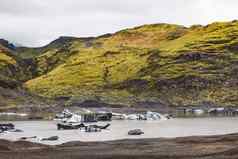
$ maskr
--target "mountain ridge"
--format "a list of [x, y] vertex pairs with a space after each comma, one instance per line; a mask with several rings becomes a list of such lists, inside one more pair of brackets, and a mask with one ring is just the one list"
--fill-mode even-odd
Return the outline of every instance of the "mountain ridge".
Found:
[[238, 77], [236, 73], [238, 69], [238, 21], [232, 21], [230, 22], [216, 22], [205, 26], [197, 25], [187, 27], [171, 24], [159, 24], [145, 25], [133, 28], [122, 30], [112, 34], [106, 34], [101, 36], [85, 38], [67, 37], [60, 37], [42, 48], [16, 48], [17, 52], [21, 59], [30, 60], [33, 65], [32, 69], [34, 73], [26, 80], [22, 82], [22, 86], [27, 90], [33, 94], [54, 100], [57, 99], [65, 99], [65, 105], [79, 105], [88, 101], [92, 101], [116, 105], [134, 106], [144, 102], [158, 103], [158, 105], [183, 106], [194, 105], [207, 105], [238, 106], [238, 89], [237, 89]]

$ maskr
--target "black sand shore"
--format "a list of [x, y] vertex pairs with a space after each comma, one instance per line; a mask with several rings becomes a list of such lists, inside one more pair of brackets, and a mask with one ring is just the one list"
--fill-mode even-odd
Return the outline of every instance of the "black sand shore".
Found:
[[238, 134], [230, 134], [228, 135], [213, 136], [199, 137], [189, 137], [169, 139], [150, 139], [128, 140], [124, 140], [105, 142], [71, 142], [56, 146], [49, 146], [22, 141], [12, 142], [4, 140], [0, 140], [0, 159], [82, 159], [80, 158], [87, 159], [112, 159], [110, 158], [117, 159], [130, 159], [134, 158], [139, 159], [143, 159], [147, 158], [152, 159], [156, 158], [163, 159], [238, 159]]

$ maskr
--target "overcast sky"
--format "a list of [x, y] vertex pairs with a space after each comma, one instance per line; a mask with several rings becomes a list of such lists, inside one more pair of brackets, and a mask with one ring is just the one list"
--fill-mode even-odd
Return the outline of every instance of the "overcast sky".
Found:
[[237, 9], [238, 7], [238, 0], [0, 0], [0, 38], [4, 38], [13, 42], [28, 46], [41, 46], [46, 44], [60, 36], [75, 36], [79, 37], [86, 36], [95, 36], [107, 33], [118, 31], [118, 30], [139, 25], [155, 23], [174, 23], [188, 26], [194, 24], [207, 24], [216, 21], [226, 21], [238, 19]]

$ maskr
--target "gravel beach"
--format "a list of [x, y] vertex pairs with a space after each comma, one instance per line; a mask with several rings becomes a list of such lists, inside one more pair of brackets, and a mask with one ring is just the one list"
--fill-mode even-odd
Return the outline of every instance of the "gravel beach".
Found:
[[132, 158], [141, 159], [149, 158], [151, 159], [155, 158], [160, 159], [233, 159], [238, 158], [238, 134], [230, 134], [228, 135], [209, 136], [201, 137], [185, 137], [169, 139], [162, 138], [158, 139], [143, 139], [123, 140], [104, 142], [71, 142], [63, 144], [56, 146], [50, 146], [38, 144], [34, 144], [29, 142], [22, 141], [12, 142], [4, 140], [0, 140], [0, 158], [3, 159], [82, 159], [80, 158], [89, 159], [122, 159], [134, 159]]

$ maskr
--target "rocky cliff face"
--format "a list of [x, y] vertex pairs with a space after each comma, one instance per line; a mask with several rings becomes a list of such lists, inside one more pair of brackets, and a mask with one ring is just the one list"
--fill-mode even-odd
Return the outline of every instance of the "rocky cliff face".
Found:
[[67, 104], [77, 103], [78, 104], [90, 101], [115, 105], [121, 105], [134, 106], [140, 103], [158, 103], [158, 105], [170, 105], [174, 106], [193, 105], [238, 105], [238, 78], [237, 74], [238, 66], [238, 21], [234, 21], [223, 23], [215, 23], [205, 26], [196, 25], [189, 28], [177, 25], [163, 24], [146, 25], [130, 29], [123, 30], [116, 33], [93, 38], [70, 38], [62, 37], [51, 43], [43, 48], [27, 48], [18, 50], [18, 54], [32, 53], [37, 52], [28, 58], [28, 65], [25, 60], [21, 60], [24, 64], [22, 68], [30, 70], [31, 74], [26, 76], [27, 78], [22, 81], [21, 85], [30, 92], [45, 97], [53, 99], [64, 99]]

